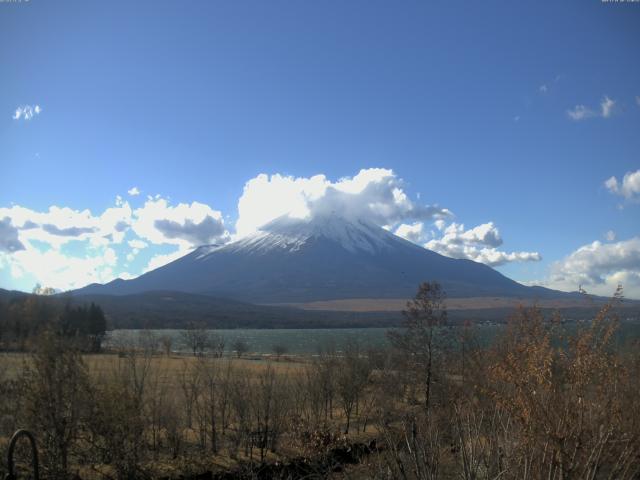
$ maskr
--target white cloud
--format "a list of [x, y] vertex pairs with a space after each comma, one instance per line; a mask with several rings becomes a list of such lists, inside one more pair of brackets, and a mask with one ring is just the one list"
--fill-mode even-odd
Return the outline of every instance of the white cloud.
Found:
[[605, 187], [612, 193], [617, 194], [619, 193], [619, 189], [618, 182], [615, 176], [612, 176], [604, 182]]
[[421, 221], [450, 216], [451, 212], [437, 206], [420, 205], [410, 200], [404, 190], [402, 180], [398, 178], [392, 170], [378, 168], [362, 169], [356, 176], [342, 178], [333, 183], [323, 175], [298, 178], [277, 174], [271, 175], [261, 174], [246, 183], [238, 205], [239, 216], [236, 225], [236, 233], [241, 237], [254, 232], [267, 223], [285, 214], [294, 218], [307, 218], [318, 215], [326, 215], [335, 212], [350, 218], [365, 218], [379, 226], [392, 225], [408, 221]]
[[400, 224], [396, 229], [394, 233], [399, 236], [413, 242], [417, 243], [421, 241], [425, 235], [425, 230], [423, 222], [416, 222], [412, 224]]
[[545, 84], [544, 84], [539, 87], [539, 89], [540, 93], [544, 93], [543, 94], [548, 92], [548, 86]]
[[0, 264], [9, 268], [14, 278], [21, 278], [27, 275], [33, 277], [35, 283], [39, 283], [44, 286], [62, 290], [77, 288], [96, 282], [103, 283], [114, 279], [113, 268], [117, 262], [117, 257], [114, 250], [110, 248], [102, 249], [92, 256], [77, 257], [64, 254], [58, 250], [53, 249], [43, 252], [34, 248], [28, 248], [9, 255], [0, 255]]
[[95, 234], [99, 230], [98, 221], [89, 210], [79, 211], [64, 207], [51, 206], [48, 211], [40, 212], [16, 205], [9, 208], [0, 208], [0, 217], [10, 217], [13, 225], [19, 229], [21, 241], [29, 241], [36, 240], [48, 243], [57, 248], [73, 240], [84, 240]]
[[610, 118], [615, 111], [616, 101], [605, 95], [599, 105], [600, 109], [599, 113], [584, 105], [580, 104], [571, 109], [567, 110], [567, 114], [572, 120], [577, 121], [583, 120], [595, 117]]
[[583, 105], [577, 105], [572, 109], [567, 110], [567, 115], [573, 120], [578, 121], [594, 117], [596, 114], [594, 111]]
[[612, 193], [623, 197], [628, 200], [635, 200], [640, 198], [640, 168], [636, 172], [627, 172], [620, 182], [614, 175], [604, 182], [605, 187]]
[[136, 196], [140, 194], [141, 193], [139, 189], [135, 186], [133, 187], [126, 192], [131, 196]]
[[140, 251], [148, 246], [147, 243], [139, 239], [134, 239], [127, 242], [130, 248], [131, 246], [131, 251], [127, 254], [126, 258], [127, 262], [133, 261]]
[[446, 228], [444, 238], [447, 243], [456, 244], [480, 244], [492, 247], [500, 246], [503, 242], [497, 227], [491, 221], [477, 226], [469, 230], [464, 230], [464, 225], [453, 223]]
[[591, 293], [608, 296], [614, 292], [618, 284], [622, 284], [628, 297], [640, 299], [640, 237], [634, 237], [628, 240], [604, 244], [598, 241], [582, 246], [560, 261], [552, 265], [549, 279], [539, 283], [557, 289], [573, 291], [582, 286]]
[[[109, 281], [113, 279], [114, 269], [118, 261], [116, 251], [108, 245], [121, 241], [123, 225], [130, 220], [131, 210], [128, 205], [106, 209], [100, 216], [93, 216], [89, 210], [76, 210], [66, 207], [51, 206], [47, 211], [40, 212], [17, 205], [7, 208], [0, 208], [0, 218], [10, 219], [11, 224], [23, 248], [0, 252], [0, 264], [9, 271], [15, 279], [28, 278], [42, 285], [63, 290], [81, 287], [89, 283]], [[71, 241], [80, 242], [80, 253], [73, 254], [61, 249]], [[1, 236], [6, 240], [6, 233]]]
[[148, 245], [147, 243], [139, 239], [134, 239], [129, 241], [128, 240], [128, 245], [133, 248], [142, 249], [146, 248]]
[[423, 222], [417, 222], [410, 224], [402, 224], [395, 230], [395, 234], [433, 251], [452, 258], [468, 259], [492, 266], [498, 266], [512, 262], [541, 261], [541, 255], [536, 252], [507, 252], [497, 249], [504, 243], [499, 231], [493, 222], [485, 223], [466, 230], [463, 224], [453, 222], [445, 227], [445, 220], [439, 219], [434, 222], [435, 230], [428, 230]]
[[610, 242], [615, 241], [616, 237], [616, 233], [612, 230], [609, 230], [605, 235], [605, 239]]
[[40, 114], [42, 110], [39, 104], [34, 106], [28, 105], [24, 105], [16, 108], [16, 109], [12, 118], [15, 120], [21, 120], [21, 119], [26, 121], [31, 120], [35, 116]]
[[[159, 194], [148, 198], [141, 207], [134, 209], [120, 196], [116, 197], [115, 204], [98, 214], [85, 210], [54, 206], [41, 212], [17, 205], [0, 209], [0, 261], [16, 278], [30, 274], [43, 285], [63, 289], [75, 288], [91, 282], [104, 282], [131, 272], [123, 273], [120, 261], [133, 261], [143, 249], [151, 256], [145, 271], [159, 267], [187, 253], [195, 246], [211, 243], [224, 243], [232, 237], [225, 226], [221, 213], [202, 203], [196, 202], [173, 205]], [[331, 181], [324, 175], [298, 178], [276, 174], [272, 175], [261, 174], [247, 182], [238, 204], [237, 236], [241, 237], [255, 231], [267, 223], [283, 215], [299, 218], [328, 215], [336, 212], [349, 218], [365, 219], [420, 245], [451, 257], [471, 259], [494, 266], [515, 261], [540, 261], [540, 254], [536, 252], [506, 252], [499, 249], [503, 242], [498, 229], [491, 221], [466, 230], [463, 224], [449, 223], [452, 213], [445, 208], [421, 204], [408, 198], [403, 181], [390, 169], [372, 168], [362, 170], [354, 176]], [[174, 245], [175, 252], [158, 254], [158, 245]]]
[[607, 96], [605, 96], [601, 102], [600, 107], [601, 105], [601, 113], [602, 117], [606, 118], [610, 117], [613, 112], [616, 102], [611, 99]]
[[[170, 206], [167, 201], [159, 197], [147, 201], [143, 207], [133, 211], [129, 203], [117, 196], [115, 206], [107, 208], [96, 216], [89, 209], [77, 210], [67, 207], [51, 206], [48, 210], [38, 211], [17, 205], [0, 209], [0, 266], [7, 269], [15, 279], [32, 279], [43, 285], [64, 290], [77, 288], [92, 282], [103, 283], [116, 278], [119, 260], [113, 245], [123, 250], [121, 256], [131, 262], [143, 249], [153, 245], [170, 244], [177, 245], [182, 255], [192, 246], [212, 240], [223, 241], [229, 236], [224, 227], [220, 213], [203, 204], [197, 203]], [[156, 266], [165, 256], [152, 260]], [[131, 238], [132, 233], [137, 233], [143, 238]]]
[[170, 244], [177, 245], [183, 248], [198, 246], [205, 244], [226, 242], [229, 237], [221, 213], [204, 204], [195, 201], [190, 204], [182, 203], [172, 207], [166, 199], [159, 197], [148, 198], [143, 207], [135, 210], [132, 228], [137, 235], [155, 244]]
[[505, 252], [496, 248], [502, 245], [503, 241], [498, 229], [492, 222], [487, 222], [466, 231], [463, 224], [452, 223], [445, 228], [442, 237], [433, 239], [425, 243], [424, 247], [446, 256], [467, 259], [493, 266], [498, 266], [512, 262], [540, 261], [542, 257], [538, 252]]
[[87, 209], [81, 211], [65, 207], [52, 206], [46, 211], [37, 211], [17, 205], [7, 208], [0, 208], [0, 218], [7, 217], [11, 218], [12, 224], [19, 229], [21, 240], [31, 241], [36, 240], [48, 243], [54, 248], [59, 248], [66, 243], [77, 240], [90, 240], [94, 246], [121, 242], [131, 222], [132, 211], [128, 203], [124, 202], [118, 206], [105, 209], [101, 215], [95, 216]]

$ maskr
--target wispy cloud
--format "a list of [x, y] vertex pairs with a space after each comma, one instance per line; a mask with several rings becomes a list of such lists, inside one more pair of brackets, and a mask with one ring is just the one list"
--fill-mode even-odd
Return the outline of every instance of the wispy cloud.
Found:
[[140, 194], [141, 193], [139, 189], [135, 186], [133, 187], [126, 192], [131, 196], [136, 196]]
[[613, 112], [615, 107], [616, 102], [611, 99], [607, 96], [605, 96], [601, 102], [600, 107], [601, 105], [601, 113], [602, 117], [607, 118], [609, 118]]
[[572, 109], [567, 110], [567, 114], [573, 121], [578, 121], [594, 117], [596, 114], [595, 112], [584, 105], [577, 105]]
[[15, 120], [27, 120], [25, 121], [31, 120], [35, 116], [39, 115], [41, 113], [42, 109], [40, 105], [30, 106], [32, 105], [24, 105], [16, 108], [16, 109], [12, 118]]
[[599, 112], [587, 106], [581, 104], [577, 105], [571, 109], [567, 110], [567, 114], [569, 118], [575, 121], [580, 121], [595, 117], [610, 118], [615, 111], [616, 105], [616, 101], [605, 95], [601, 101], [599, 107]]
[[562, 80], [564, 76], [562, 74], [558, 74], [552, 79], [551, 79], [544, 83], [539, 86], [538, 91], [539, 93], [545, 95], [543, 94], [551, 93], [555, 88], [558, 83]]
[[[535, 99], [536, 96], [551, 96], [557, 88], [557, 85], [563, 77], [563, 74], [558, 74], [552, 79], [548, 78], [545, 82], [539, 85], [536, 91], [536, 95], [532, 97], [533, 91], [525, 96], [525, 108], [529, 109], [536, 100]], [[522, 118], [522, 114], [518, 114], [513, 117], [513, 121], [517, 123]]]

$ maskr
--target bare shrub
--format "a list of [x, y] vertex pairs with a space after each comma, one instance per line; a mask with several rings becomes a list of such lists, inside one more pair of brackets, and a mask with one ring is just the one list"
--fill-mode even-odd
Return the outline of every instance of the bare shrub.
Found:
[[117, 478], [121, 480], [146, 477], [147, 473], [143, 466], [148, 453], [145, 434], [149, 423], [145, 415], [146, 391], [151, 370], [150, 356], [131, 352], [124, 356], [118, 358], [111, 371], [93, 388], [92, 413], [87, 420], [87, 440], [95, 463], [102, 463], [110, 466], [114, 471]]
[[37, 341], [34, 353], [28, 359], [23, 371], [21, 381], [21, 394], [24, 404], [24, 419], [29, 428], [37, 432], [45, 473], [49, 478], [64, 479], [68, 477], [71, 457], [77, 444], [81, 422], [87, 414], [87, 402], [89, 390], [89, 383], [86, 367], [80, 354], [75, 348], [70, 348], [65, 339], [47, 331], [43, 333]]

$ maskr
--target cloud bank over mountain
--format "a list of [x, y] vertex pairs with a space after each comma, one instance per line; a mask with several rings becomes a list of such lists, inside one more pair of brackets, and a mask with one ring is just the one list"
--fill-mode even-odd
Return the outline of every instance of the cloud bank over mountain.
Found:
[[[539, 262], [543, 256], [537, 251], [511, 251], [504, 248], [505, 242], [497, 225], [492, 220], [468, 228], [446, 207], [410, 198], [405, 182], [390, 169], [371, 168], [359, 170], [354, 176], [332, 180], [321, 174], [308, 177], [296, 177], [279, 174], [260, 174], [246, 182], [237, 204], [237, 216], [234, 220], [208, 204], [196, 201], [175, 203], [160, 195], [143, 197], [129, 193], [129, 199], [117, 196], [114, 203], [98, 213], [53, 205], [42, 212], [18, 205], [0, 208], [0, 269], [7, 271], [13, 278], [61, 289], [77, 288], [92, 282], [106, 282], [118, 277], [131, 278], [181, 257], [195, 247], [205, 244], [221, 244], [253, 234], [265, 225], [282, 216], [303, 219], [338, 214], [346, 218], [361, 219], [382, 227], [414, 243], [449, 257], [469, 259], [496, 267], [515, 262]], [[615, 243], [594, 243], [580, 248], [553, 266], [548, 276], [537, 283], [574, 291], [580, 283], [602, 289], [611, 287], [618, 280], [628, 285], [628, 294], [640, 297], [639, 240], [633, 238]], [[605, 186], [613, 193], [633, 200], [637, 195], [635, 182], [638, 172], [629, 172], [620, 181], [612, 177]]]
[[281, 216], [286, 215], [296, 218], [306, 218], [338, 212], [345, 217], [366, 219], [380, 226], [391, 225], [410, 220], [430, 221], [434, 219], [450, 217], [451, 213], [448, 209], [433, 205], [422, 205], [410, 200], [404, 189], [403, 181], [391, 170], [379, 168], [362, 169], [353, 177], [342, 178], [333, 182], [321, 174], [309, 178], [261, 174], [247, 182], [238, 204], [239, 217], [236, 226], [237, 235], [244, 236], [256, 231], [265, 224]]

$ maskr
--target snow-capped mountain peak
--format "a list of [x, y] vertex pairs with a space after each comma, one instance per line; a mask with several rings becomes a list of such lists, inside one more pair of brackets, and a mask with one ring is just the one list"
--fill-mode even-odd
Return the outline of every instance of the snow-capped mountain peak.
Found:
[[[388, 248], [399, 239], [385, 230], [373, 224], [360, 220], [349, 220], [339, 215], [318, 216], [308, 219], [298, 219], [287, 217], [281, 217], [267, 224], [255, 233], [225, 246], [226, 250], [236, 252], [240, 251], [256, 253], [266, 253], [275, 250], [293, 252], [298, 251], [311, 242], [321, 240], [327, 240], [339, 245], [344, 249], [353, 253], [362, 252], [372, 254]], [[214, 251], [207, 248], [202, 250], [201, 258]]]
[[529, 296], [540, 292], [513, 281], [487, 266], [470, 261], [448, 258], [409, 242], [374, 224], [335, 213], [306, 219], [278, 218], [253, 234], [222, 246], [212, 245], [200, 247], [191, 253], [155, 270], [146, 273], [135, 279], [104, 285], [94, 285], [82, 290], [86, 293], [130, 294], [158, 290], [202, 293], [256, 303], [300, 302], [347, 298], [410, 298], [421, 281], [438, 280], [450, 296]]

